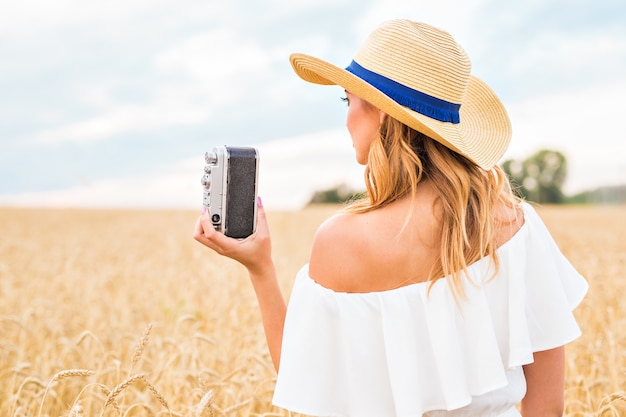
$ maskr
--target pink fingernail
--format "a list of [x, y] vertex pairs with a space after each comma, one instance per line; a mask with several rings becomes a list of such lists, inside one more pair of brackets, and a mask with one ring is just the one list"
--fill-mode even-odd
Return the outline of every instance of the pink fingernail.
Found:
[[206, 208], [204, 205], [202, 208], [202, 214], [205, 214], [206, 212]]
[[262, 200], [260, 196], [258, 196], [257, 199], [257, 206], [259, 207], [263, 207]]

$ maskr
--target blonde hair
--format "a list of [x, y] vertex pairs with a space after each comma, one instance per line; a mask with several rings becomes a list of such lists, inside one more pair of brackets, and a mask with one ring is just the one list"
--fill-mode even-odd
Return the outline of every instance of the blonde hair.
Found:
[[[344, 210], [351, 213], [364, 213], [383, 207], [408, 195], [415, 197], [418, 182], [427, 179], [432, 183], [438, 194], [436, 204], [440, 204], [442, 209], [441, 234], [441, 244], [438, 258], [429, 276], [430, 287], [440, 278], [447, 277], [456, 295], [465, 298], [462, 284], [462, 273], [467, 271], [468, 265], [486, 256], [491, 258], [497, 271], [499, 264], [497, 253], [497, 228], [501, 223], [494, 214], [503, 203], [509, 207], [514, 207], [520, 202], [513, 193], [507, 176], [501, 168], [497, 166], [489, 170], [482, 169], [468, 159], [427, 136], [388, 116], [379, 128], [379, 133], [370, 146], [365, 174], [367, 194], [359, 200], [351, 202]], [[407, 217], [406, 226], [411, 217]]]

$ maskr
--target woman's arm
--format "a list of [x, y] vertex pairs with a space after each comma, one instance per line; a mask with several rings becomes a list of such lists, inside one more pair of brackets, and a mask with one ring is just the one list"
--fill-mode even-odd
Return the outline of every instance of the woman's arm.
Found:
[[214, 230], [208, 211], [204, 210], [202, 215], [197, 220], [194, 232], [194, 239], [221, 255], [228, 257], [237, 261], [247, 268], [258, 301], [270, 354], [276, 370], [279, 368], [283, 329], [286, 311], [286, 304], [278, 283], [276, 271], [271, 255], [271, 241], [266, 216], [259, 199], [257, 223], [256, 232], [248, 238], [241, 240], [230, 238]]
[[521, 413], [523, 417], [561, 417], [564, 410], [564, 385], [565, 363], [564, 346], [534, 353], [534, 362], [523, 367], [527, 383], [527, 392], [521, 403]]
[[257, 274], [250, 271], [250, 276], [258, 301], [269, 350], [276, 372], [279, 368], [284, 324], [286, 312], [286, 305], [281, 291], [279, 287], [273, 263], [270, 269], [263, 273]]

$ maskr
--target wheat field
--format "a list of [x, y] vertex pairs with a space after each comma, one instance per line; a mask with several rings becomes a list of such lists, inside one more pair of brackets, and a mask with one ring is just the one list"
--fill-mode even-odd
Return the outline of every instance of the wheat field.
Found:
[[[191, 238], [197, 211], [158, 211], [0, 208], [0, 416], [286, 416], [290, 413], [270, 405], [275, 375], [268, 353], [253, 291], [241, 266], [229, 260], [218, 257]], [[606, 207], [547, 207], [538, 209], [565, 254], [590, 283], [590, 293], [575, 313], [585, 334], [567, 348], [566, 416], [626, 416], [626, 303], [620, 302], [625, 292], [626, 246], [626, 207]], [[336, 207], [314, 207], [295, 212], [272, 212], [268, 213], [280, 282], [287, 295], [297, 270], [307, 261], [312, 236], [319, 223], [335, 211]]]

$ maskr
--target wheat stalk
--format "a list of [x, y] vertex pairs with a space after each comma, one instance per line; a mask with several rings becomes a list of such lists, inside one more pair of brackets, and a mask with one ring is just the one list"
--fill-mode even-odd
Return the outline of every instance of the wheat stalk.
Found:
[[196, 412], [196, 417], [205, 417], [208, 411], [208, 416], [214, 417], [214, 414], [211, 400], [213, 396], [213, 390], [208, 390], [202, 397], [197, 407]]
[[180, 316], [176, 321], [176, 328], [177, 328], [184, 322], [189, 320], [190, 321], [197, 321], [198, 319], [195, 315], [191, 314], [187, 314]]
[[144, 377], [142, 377], [143, 382], [145, 383], [148, 388], [161, 404], [169, 411], [170, 409], [165, 399], [164, 398], [156, 388]]
[[[112, 391], [106, 386], [102, 384], [98, 384], [98, 385], [102, 391], [107, 397], [107, 404], [108, 402], [109, 396], [111, 395]], [[109, 406], [110, 405], [112, 405], [115, 410], [117, 411], [118, 415], [122, 415], [122, 412], [120, 407], [115, 398], [113, 398], [110, 402]], [[105, 407], [106, 409], [106, 404], [104, 408], [103, 406], [103, 411]]]
[[83, 408], [80, 402], [76, 402], [72, 407], [68, 416], [69, 417], [82, 417]]
[[24, 330], [28, 331], [29, 329], [25, 326], [24, 325], [18, 317], [14, 316], [1, 316], [0, 318], [0, 322], [8, 322], [16, 324]]
[[63, 370], [56, 373], [51, 380], [49, 384], [65, 378], [79, 376], [90, 376], [95, 374], [95, 372], [90, 370], [82, 369], [66, 369], [68, 370]]
[[122, 392], [129, 386], [138, 380], [142, 378], [142, 375], [138, 374], [128, 378], [119, 384], [112, 390], [109, 393], [105, 402], [104, 407], [105, 408], [112, 404], [112, 403], [116, 401], [117, 396]]
[[222, 381], [227, 381], [237, 374], [245, 370], [247, 368], [244, 366], [239, 366], [241, 367], [237, 368], [229, 373], [222, 377]]
[[136, 347], [133, 355], [131, 361], [131, 365], [129, 371], [129, 377], [133, 368], [140, 359], [143, 351], [149, 339], [152, 328], [152, 324], [150, 322], [144, 330], [143, 334]]
[[234, 412], [239, 410], [249, 405], [252, 401], [252, 399], [251, 398], [236, 404], [235, 404], [225, 409], [222, 409], [216, 406], [213, 407], [222, 415], [227, 415]]
[[208, 336], [198, 332], [196, 332], [193, 337], [204, 341], [212, 345], [217, 345], [217, 341], [214, 339]]
[[602, 402], [601, 405], [605, 403], [610, 403], [617, 400], [626, 401], [626, 393], [624, 392], [615, 392], [605, 397]]
[[137, 374], [127, 379], [121, 383], [116, 386], [108, 395], [104, 405], [104, 410], [110, 405], [115, 403], [117, 397], [127, 388], [134, 383], [138, 381], [142, 381], [146, 386], [151, 391], [154, 396], [171, 414], [169, 406], [164, 398], [158, 390], [141, 374]]
[[606, 414], [610, 413], [610, 416], [621, 417], [621, 415], [619, 411], [615, 406], [611, 404], [607, 404], [598, 411], [597, 416], [600, 417], [604, 416]]
[[94, 333], [89, 330], [85, 330], [80, 334], [75, 342], [76, 346], [80, 346], [82, 342], [88, 338], [89, 337], [93, 339], [97, 344], [98, 345], [101, 352], [102, 353], [104, 353], [104, 349], [101, 341]]
[[609, 412], [615, 415], [620, 416], [621, 414], [614, 403], [617, 401], [622, 401], [626, 402], [626, 393], [622, 392], [615, 392], [604, 397], [601, 402], [599, 408], [597, 415], [601, 416]]
[[71, 377], [82, 376], [90, 376], [95, 374], [95, 372], [90, 370], [82, 369], [68, 369], [57, 372], [51, 379], [47, 385], [42, 398], [39, 409], [38, 416], [40, 416], [42, 411], [45, 400], [50, 387], [57, 381], [67, 378]]
[[12, 404], [12, 409], [16, 409], [16, 407], [22, 391], [26, 385], [31, 384], [37, 385], [41, 388], [46, 388], [46, 385], [40, 380], [38, 378], [29, 376], [25, 378], [19, 386], [18, 389], [14, 395], [13, 406]]

